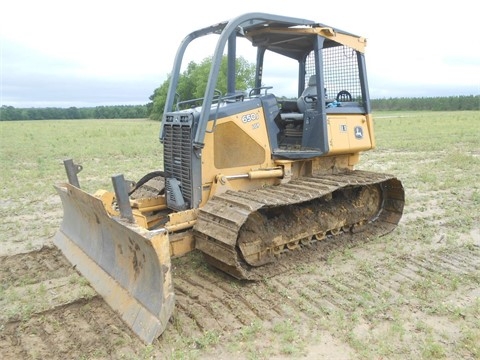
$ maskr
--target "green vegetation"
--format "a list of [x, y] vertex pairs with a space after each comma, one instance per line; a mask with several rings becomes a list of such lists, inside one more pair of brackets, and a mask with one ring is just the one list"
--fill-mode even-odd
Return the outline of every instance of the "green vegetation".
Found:
[[480, 95], [470, 95], [468, 96], [431, 97], [411, 98], [395, 98], [373, 99], [372, 101], [372, 108], [376, 111], [382, 111], [386, 110], [391, 111], [451, 111], [474, 110], [480, 110]]
[[[163, 113], [163, 108], [165, 103], [168, 86], [168, 79], [159, 88], [155, 89], [154, 94], [150, 96], [151, 102], [145, 105], [141, 105], [131, 106], [127, 105], [107, 106], [100, 106], [92, 108], [78, 108], [74, 107], [66, 108], [15, 108], [11, 106], [2, 106], [0, 109], [0, 121], [23, 120], [89, 119], [139, 119], [148, 118], [160, 120]], [[374, 112], [383, 111], [441, 111], [480, 110], [480, 95], [472, 96], [458, 96], [427, 98], [404, 98], [372, 99], [372, 107]], [[188, 76], [184, 75], [180, 81], [191, 81]], [[199, 98], [203, 97], [203, 93], [194, 93]], [[204, 68], [197, 68], [198, 72]], [[184, 98], [190, 95], [184, 95]], [[195, 91], [199, 92], [199, 88]]]
[[[207, 56], [199, 65], [192, 61], [188, 65], [186, 70], [182, 73], [178, 82], [177, 93], [178, 98], [174, 101], [180, 101], [190, 99], [198, 99], [203, 98], [205, 89], [208, 81], [208, 77], [212, 63], [212, 58]], [[236, 83], [237, 89], [248, 89], [252, 87], [254, 83], [255, 71], [255, 65], [250, 63], [242, 57], [238, 57], [236, 67]], [[170, 79], [166, 79], [154, 92], [150, 99], [152, 101], [151, 110], [149, 113], [149, 118], [157, 120], [161, 120], [167, 97], [168, 87], [170, 83]], [[222, 94], [226, 94], [227, 90], [227, 57], [223, 56], [222, 62], [216, 87]]]
[[162, 151], [158, 136], [160, 130], [159, 123], [154, 121], [125, 119], [97, 121], [93, 120], [76, 121], [60, 120], [0, 122], [1, 145], [0, 162], [2, 169], [0, 176], [3, 184], [8, 184], [2, 188], [2, 198], [20, 200], [17, 196], [40, 200], [46, 195], [53, 192], [52, 184], [59, 180], [64, 181], [63, 159], [73, 158], [76, 163], [83, 164], [85, 168], [80, 175], [80, 179], [100, 180], [103, 184], [110, 186], [109, 177], [120, 171], [125, 172], [125, 177], [137, 180], [151, 169], [154, 170], [162, 167]]
[[[0, 109], [0, 121], [23, 120], [87, 119], [129, 119], [150, 118], [156, 120], [161, 120], [163, 114], [170, 78], [169, 76], [153, 93], [149, 98], [150, 102], [144, 105], [122, 105], [81, 108], [72, 107], [66, 108], [16, 108], [4, 105]], [[430, 97], [414, 98], [397, 98], [371, 99], [372, 109], [376, 111], [446, 111], [480, 110], [480, 95], [471, 95], [467, 96]], [[207, 57], [198, 64], [192, 61], [180, 77], [175, 101], [203, 98], [212, 62], [212, 57]], [[255, 66], [242, 57], [238, 57], [236, 67], [236, 89], [246, 91], [254, 86]], [[223, 57], [216, 88], [223, 95], [227, 94], [227, 56]], [[275, 94], [280, 98], [285, 99], [281, 94]]]
[[[130, 119], [149, 118], [161, 121], [169, 84], [169, 77], [154, 92], [149, 98], [151, 102], [145, 105], [128, 105], [100, 106], [88, 108], [78, 108], [74, 107], [64, 108], [15, 108], [11, 106], [1, 106], [0, 111], [0, 121], [21, 120], [46, 120], [69, 119]], [[212, 61], [212, 57], [207, 57], [200, 63], [190, 62], [180, 77], [178, 87], [178, 96], [177, 101], [202, 98], [205, 90]], [[255, 66], [240, 56], [237, 60], [236, 84], [238, 89], [248, 89], [252, 87], [254, 82]], [[227, 91], [227, 59], [225, 55], [222, 62], [216, 89], [224, 95]]]
[[[273, 321], [252, 316], [253, 321], [230, 331], [202, 328], [200, 332], [191, 331], [188, 318], [176, 317], [169, 330], [159, 340], [128, 358], [161, 358], [184, 359], [209, 358], [238, 358], [253, 359], [315, 357], [315, 351], [324, 346], [335, 355], [363, 359], [480, 359], [480, 303], [478, 296], [480, 281], [478, 254], [480, 243], [471, 233], [478, 234], [480, 219], [480, 185], [478, 181], [480, 168], [480, 111], [381, 111], [374, 113], [377, 148], [362, 155], [358, 168], [394, 174], [404, 183], [406, 198], [405, 214], [394, 233], [361, 245], [331, 252], [323, 263], [306, 263], [282, 277], [265, 279], [256, 286], [256, 296], [276, 312]], [[47, 243], [58, 228], [62, 214], [61, 205], [52, 185], [67, 180], [61, 160], [71, 158], [85, 168], [79, 175], [81, 186], [90, 193], [100, 188], [111, 189], [110, 176], [122, 172], [126, 178], [137, 180], [145, 173], [162, 167], [162, 148], [158, 140], [159, 123], [154, 120], [124, 120], [42, 121], [0, 122], [0, 179], [2, 183], [0, 209], [0, 233], [9, 235], [0, 239], [0, 247], [14, 244], [27, 246], [30, 239], [40, 238]], [[47, 305], [48, 283], [32, 286], [33, 279], [27, 276], [19, 279], [27, 287], [24, 294], [0, 284], [0, 299], [8, 316], [27, 319]], [[175, 259], [177, 274], [193, 270], [201, 275], [208, 272], [199, 254]], [[228, 299], [233, 308], [247, 299], [246, 290], [238, 290]], [[84, 298], [92, 295], [81, 292], [87, 285], [82, 278], [74, 277], [63, 286], [77, 286]], [[134, 339], [118, 337], [118, 349], [138, 346]], [[220, 278], [224, 288], [240, 289], [239, 283]], [[38, 299], [34, 306], [26, 300], [25, 294]], [[189, 297], [184, 303], [194, 306], [196, 299]]]
[[53, 107], [43, 108], [15, 108], [12, 106], [2, 106], [0, 109], [0, 121], [23, 120], [43, 120], [74, 119], [123, 119], [144, 118], [148, 117], [148, 105], [118, 105], [114, 106], [102, 106], [82, 108], [73, 107], [65, 108], [57, 108]]
[[61, 208], [53, 184], [67, 180], [62, 160], [70, 158], [85, 168], [79, 175], [80, 184], [86, 191], [93, 192], [99, 188], [112, 189], [111, 176], [122, 172], [127, 179], [138, 181], [146, 172], [163, 168], [162, 148], [158, 138], [159, 123], [151, 120], [82, 120], [43, 120], [41, 121], [24, 121], [0, 122], [0, 180], [3, 185], [0, 191], [0, 215], [2, 219], [0, 230], [9, 236], [0, 237], [0, 246], [27, 244], [32, 241], [30, 247], [38, 245], [37, 240], [50, 238], [58, 228], [60, 219], [58, 212]]
[[[177, 89], [177, 101], [203, 98], [207, 83], [212, 61], [212, 57], [206, 57], [199, 65], [192, 61], [188, 64], [187, 69], [180, 75], [179, 82]], [[236, 65], [236, 89], [248, 89], [252, 87], [254, 83], [255, 68], [255, 64], [250, 64], [242, 57], [238, 57]], [[149, 117], [156, 120], [161, 120], [166, 100], [169, 84], [168, 78], [160, 87], [154, 90], [154, 94], [149, 98], [152, 102], [151, 110], [149, 113]], [[225, 95], [227, 91], [227, 57], [223, 56], [221, 67], [217, 81], [216, 89]]]

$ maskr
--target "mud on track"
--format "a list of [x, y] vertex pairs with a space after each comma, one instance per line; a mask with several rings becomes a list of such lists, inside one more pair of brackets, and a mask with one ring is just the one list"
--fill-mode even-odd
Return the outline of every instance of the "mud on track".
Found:
[[[478, 247], [458, 247], [453, 250], [439, 249], [415, 255], [394, 258], [387, 261], [380, 256], [371, 257], [366, 261], [354, 259], [332, 264], [327, 259], [339, 252], [349, 252], [352, 245], [345, 239], [334, 247], [328, 241], [314, 246], [313, 251], [300, 251], [286, 256], [285, 270], [282, 274], [256, 282], [238, 281], [208, 266], [199, 253], [194, 252], [173, 262], [176, 299], [176, 312], [165, 333], [149, 347], [143, 345], [118, 317], [75, 271], [56, 248], [45, 247], [37, 251], [0, 258], [0, 275], [2, 282], [0, 296], [1, 317], [0, 328], [0, 359], [59, 359], [90, 358], [101, 359], [173, 357], [182, 347], [204, 358], [215, 358], [227, 354], [231, 358], [248, 358], [248, 348], [242, 348], [243, 344], [252, 344], [259, 357], [284, 353], [288, 340], [301, 350], [297, 355], [308, 355], [309, 346], [300, 339], [327, 335], [335, 339], [336, 348], [330, 344], [330, 354], [355, 357], [355, 352], [346, 341], [344, 332], [348, 330], [360, 339], [388, 327], [395, 319], [404, 318], [405, 333], [402, 339], [391, 339], [401, 348], [420, 335], [414, 331], [418, 321], [447, 329], [442, 341], [457, 341], [463, 325], [447, 316], [433, 316], [433, 309], [441, 305], [454, 308], [459, 304], [473, 307], [479, 296], [480, 251]], [[354, 256], [366, 259], [378, 250], [378, 244], [365, 243], [352, 249]], [[356, 316], [355, 327], [350, 329], [341, 320], [352, 315]], [[435, 292], [436, 303], [429, 303], [431, 292]], [[284, 327], [292, 330], [290, 337], [285, 338]], [[451, 346], [452, 355], [458, 356], [458, 350]], [[200, 352], [211, 343], [215, 345], [205, 352]], [[415, 313], [414, 319], [407, 317], [406, 313]], [[419, 355], [413, 346], [411, 356]]]

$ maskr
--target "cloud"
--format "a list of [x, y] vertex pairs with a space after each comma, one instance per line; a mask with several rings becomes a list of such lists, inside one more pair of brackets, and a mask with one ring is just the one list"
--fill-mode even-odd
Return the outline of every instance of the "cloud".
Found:
[[[368, 41], [366, 55], [371, 97], [397, 97], [468, 95], [480, 93], [480, 55], [471, 34], [476, 34], [477, 14], [473, 11], [466, 11], [468, 0], [457, 0], [454, 6], [436, 3], [434, 16], [430, 4], [411, 0], [380, 5], [375, 2], [359, 3], [353, 0], [346, 0], [339, 4], [312, 3], [303, 7], [295, 0], [253, 2], [249, 0], [228, 7], [224, 1], [212, 0], [208, 6], [216, 11], [205, 11], [206, 4], [202, 2], [182, 3], [173, 16], [159, 0], [139, 0], [135, 2], [119, 0], [70, 2], [57, 0], [16, 0], [2, 3], [2, 20], [0, 24], [1, 57], [0, 68], [0, 105], [25, 106], [75, 106], [147, 103], [150, 95], [166, 78], [172, 67], [177, 48], [184, 37], [191, 31], [220, 22], [250, 11], [271, 12], [283, 15], [309, 18], [366, 37]], [[285, 78], [280, 67], [271, 70], [272, 78], [278, 80], [275, 93], [293, 97], [297, 90], [290, 91], [291, 80]], [[199, 61], [212, 54], [212, 49], [202, 44], [190, 53], [184, 65], [190, 60]]]
[[145, 104], [149, 102], [149, 96], [153, 94], [153, 90], [161, 84], [160, 76], [152, 77], [143, 74], [122, 76], [114, 71], [98, 72], [89, 72], [83, 64], [50, 56], [38, 51], [6, 41], [3, 45], [1, 91], [2, 92], [1, 103], [17, 107], [55, 107], [111, 105], [126, 104]]

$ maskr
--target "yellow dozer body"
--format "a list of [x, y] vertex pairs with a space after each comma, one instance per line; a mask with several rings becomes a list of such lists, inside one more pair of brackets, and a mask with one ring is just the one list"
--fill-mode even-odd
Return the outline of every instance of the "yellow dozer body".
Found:
[[[238, 279], [254, 281], [280, 272], [283, 253], [297, 250], [313, 242], [342, 236], [351, 238], [380, 236], [393, 230], [403, 214], [404, 194], [401, 182], [393, 175], [355, 170], [361, 152], [373, 149], [375, 144], [364, 53], [365, 39], [309, 20], [259, 13], [250, 13], [188, 34], [179, 47], [172, 71], [160, 132], [160, 140], [163, 145], [163, 169], [149, 173], [136, 183], [128, 183], [121, 174], [112, 177], [114, 191], [100, 190], [93, 195], [80, 190], [77, 175], [81, 168], [70, 159], [65, 161], [69, 183], [55, 185], [64, 207], [64, 218], [54, 242], [141, 339], [149, 344], [164, 331], [174, 310], [174, 280], [171, 273], [171, 258], [183, 255], [193, 250], [201, 251], [208, 263]], [[209, 35], [217, 36], [217, 41], [204, 98], [178, 101], [178, 86], [183, 56], [191, 41]], [[274, 95], [275, 87], [263, 86], [265, 71], [281, 59], [295, 63], [296, 99], [284, 99]], [[256, 49], [255, 85], [249, 92], [236, 90], [236, 63], [237, 41], [249, 41]], [[216, 89], [218, 76], [227, 47], [227, 91], [224, 95]]]

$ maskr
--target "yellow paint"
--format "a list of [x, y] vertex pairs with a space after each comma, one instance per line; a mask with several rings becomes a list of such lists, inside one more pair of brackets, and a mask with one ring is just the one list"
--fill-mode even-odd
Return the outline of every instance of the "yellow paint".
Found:
[[352, 48], [360, 52], [364, 53], [366, 44], [367, 42], [365, 38], [347, 34], [340, 33], [329, 27], [319, 27], [311, 28], [313, 27], [297, 28], [272, 28], [268, 28], [252, 31], [246, 34], [246, 37], [252, 40], [257, 35], [266, 36], [270, 33], [275, 34], [290, 34], [299, 35], [303, 34], [308, 35], [313, 35], [315, 34], [334, 41], [341, 44]]
[[328, 138], [329, 150], [328, 155], [332, 155], [350, 153], [355, 153], [372, 149], [373, 147], [371, 129], [369, 118], [364, 115], [357, 115], [351, 114], [345, 115], [328, 115], [327, 118]]
[[276, 177], [259, 178], [254, 179], [247, 177], [219, 183], [223, 176], [227, 177], [242, 174], [247, 174], [260, 170], [272, 169], [277, 167], [271, 158], [271, 152], [263, 109], [262, 106], [224, 118], [218, 119], [212, 133], [206, 133], [205, 144], [202, 154], [202, 202], [200, 206], [204, 205], [209, 198], [215, 194], [231, 189], [253, 189], [280, 182]]

